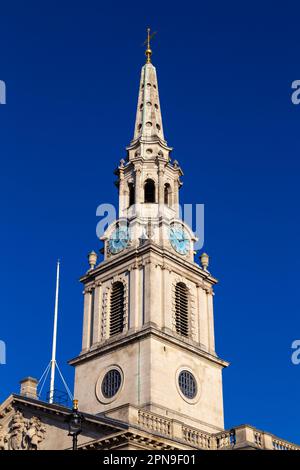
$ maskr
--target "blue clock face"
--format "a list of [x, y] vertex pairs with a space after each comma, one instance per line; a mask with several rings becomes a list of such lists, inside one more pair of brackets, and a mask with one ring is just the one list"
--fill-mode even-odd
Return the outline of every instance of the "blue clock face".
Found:
[[170, 228], [170, 242], [173, 248], [180, 254], [185, 255], [189, 252], [190, 246], [190, 241], [189, 237], [187, 233], [182, 226], [179, 225], [175, 226], [175, 225]]
[[120, 252], [128, 246], [129, 242], [129, 233], [128, 229], [123, 227], [121, 228], [117, 227], [114, 231], [111, 236], [109, 240], [109, 251], [113, 254], [119, 253]]

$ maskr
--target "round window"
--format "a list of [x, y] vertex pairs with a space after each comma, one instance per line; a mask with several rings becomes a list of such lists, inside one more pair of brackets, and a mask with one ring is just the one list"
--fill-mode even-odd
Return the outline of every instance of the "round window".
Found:
[[180, 389], [183, 395], [189, 399], [193, 399], [196, 397], [197, 393], [197, 384], [194, 376], [188, 371], [184, 370], [182, 371], [181, 371], [178, 377], [178, 381]]
[[117, 393], [120, 388], [122, 379], [121, 374], [118, 369], [110, 369], [105, 375], [102, 381], [101, 390], [102, 393], [104, 397], [108, 399], [113, 397]]

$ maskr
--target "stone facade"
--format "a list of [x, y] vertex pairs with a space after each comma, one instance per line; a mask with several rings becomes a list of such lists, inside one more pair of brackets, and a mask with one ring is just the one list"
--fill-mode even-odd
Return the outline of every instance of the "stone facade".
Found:
[[[89, 283], [84, 295], [91, 297], [91, 290], [95, 288], [95, 299], [93, 316], [90, 309], [91, 301], [85, 302], [85, 308], [83, 352], [70, 363], [76, 367], [75, 395], [78, 399], [82, 410], [95, 413], [107, 412], [111, 409], [127, 403], [137, 406], [142, 406], [165, 413], [172, 399], [172, 408], [167, 412], [182, 418], [185, 414], [188, 424], [202, 422], [205, 430], [223, 429], [222, 368], [228, 364], [219, 359], [215, 353], [213, 329], [212, 285], [217, 281], [194, 264], [179, 265], [177, 258], [170, 253], [163, 253], [159, 247], [149, 241], [138, 252], [130, 249], [124, 257], [117, 257], [115, 267], [109, 260], [87, 274], [83, 281]], [[119, 279], [125, 284], [125, 323], [124, 330], [120, 335], [108, 338], [107, 319], [109, 312], [109, 292], [112, 283]], [[174, 325], [174, 284], [183, 280], [187, 283], [190, 294], [191, 336], [184, 339], [177, 334]], [[124, 378], [124, 387], [110, 403], [102, 403], [95, 391], [103, 370], [115, 364], [121, 367]], [[178, 390], [176, 378], [177, 371], [185, 367], [191, 369], [198, 378], [199, 388], [199, 395], [194, 403], [190, 403], [183, 399]], [[92, 340], [88, 345], [86, 338]], [[90, 334], [92, 328], [94, 333]]]

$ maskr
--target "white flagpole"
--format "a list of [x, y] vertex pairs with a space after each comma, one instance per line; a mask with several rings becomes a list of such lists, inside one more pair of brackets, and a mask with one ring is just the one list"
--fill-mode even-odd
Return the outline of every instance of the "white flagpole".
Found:
[[53, 335], [52, 352], [51, 367], [50, 386], [49, 399], [49, 403], [53, 403], [54, 395], [55, 370], [56, 366], [56, 352], [57, 334], [57, 330], [58, 308], [58, 303], [59, 285], [60, 263], [58, 259], [57, 264], [56, 284], [55, 303], [54, 316]]

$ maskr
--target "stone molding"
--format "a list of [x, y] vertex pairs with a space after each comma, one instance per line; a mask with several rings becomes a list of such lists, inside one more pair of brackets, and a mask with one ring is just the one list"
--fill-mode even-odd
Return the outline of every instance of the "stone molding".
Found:
[[211, 354], [201, 348], [198, 342], [195, 342], [187, 338], [175, 337], [173, 330], [164, 329], [166, 330], [162, 330], [152, 325], [147, 325], [136, 331], [129, 331], [125, 334], [115, 337], [110, 338], [97, 349], [93, 350], [85, 351], [78, 356], [72, 359], [68, 363], [71, 365], [76, 366], [79, 364], [91, 359], [108, 353], [116, 349], [122, 348], [124, 346], [128, 343], [138, 341], [148, 336], [152, 336], [175, 345], [180, 348], [186, 349], [207, 360], [213, 362], [220, 367], [227, 367], [229, 363], [221, 359], [216, 355]]

